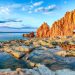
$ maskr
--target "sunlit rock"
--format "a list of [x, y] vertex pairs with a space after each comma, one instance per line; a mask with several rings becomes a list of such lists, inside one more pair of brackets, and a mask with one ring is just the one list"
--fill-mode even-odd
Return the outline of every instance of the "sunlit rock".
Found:
[[65, 16], [60, 19], [61, 20], [56, 21], [53, 23], [51, 28], [49, 30], [49, 25], [48, 27], [47, 23], [44, 23], [37, 29], [36, 34], [37, 32], [36, 36], [39, 37], [45, 37], [43, 38], [47, 37], [51, 37], [62, 36], [70, 36], [75, 35], [75, 31], [74, 33], [75, 27], [75, 10], [74, 10], [70, 12], [66, 12]]

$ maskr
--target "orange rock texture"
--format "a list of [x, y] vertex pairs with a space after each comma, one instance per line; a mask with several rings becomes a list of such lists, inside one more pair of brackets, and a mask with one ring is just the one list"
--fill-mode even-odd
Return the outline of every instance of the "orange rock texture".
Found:
[[35, 32], [32, 32], [28, 34], [23, 34], [23, 37], [30, 37], [31, 38], [35, 36], [34, 33]]
[[65, 16], [63, 17], [59, 20], [53, 23], [51, 28], [50, 29], [48, 25], [46, 24], [48, 23], [44, 23], [40, 26], [41, 27], [37, 29], [36, 36], [39, 37], [50, 37], [63, 36], [73, 36], [71, 35], [75, 34], [75, 10], [74, 10], [70, 12], [66, 12]]
[[48, 24], [44, 22], [40, 27], [40, 28], [37, 29], [37, 34], [36, 32], [37, 37], [41, 37], [39, 38], [44, 37], [49, 37], [47, 36], [49, 29], [49, 28]]

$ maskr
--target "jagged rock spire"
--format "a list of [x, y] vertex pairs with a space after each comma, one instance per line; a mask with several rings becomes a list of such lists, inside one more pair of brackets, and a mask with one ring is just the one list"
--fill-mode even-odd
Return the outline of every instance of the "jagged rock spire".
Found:
[[37, 37], [50, 37], [63, 36], [69, 36], [73, 35], [73, 30], [75, 30], [75, 10], [74, 10], [70, 12], [66, 12], [65, 16], [60, 19], [61, 20], [56, 21], [53, 23], [51, 28], [49, 28], [48, 24], [44, 22], [37, 30]]

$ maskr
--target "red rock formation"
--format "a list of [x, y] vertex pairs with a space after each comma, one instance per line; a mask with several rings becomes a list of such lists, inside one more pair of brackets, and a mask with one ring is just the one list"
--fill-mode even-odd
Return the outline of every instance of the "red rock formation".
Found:
[[23, 34], [23, 37], [30, 37], [31, 38], [35, 36], [34, 33], [35, 32], [32, 32], [28, 34]]
[[68, 12], [66, 12], [65, 16], [59, 20], [53, 23], [52, 27], [49, 29], [49, 25], [48, 27], [47, 23], [44, 23], [37, 31], [37, 37], [50, 37], [63, 36], [69, 36], [73, 35], [73, 31], [75, 30], [75, 9], [74, 11]]
[[36, 32], [37, 37], [47, 37], [47, 34], [49, 30], [49, 28], [48, 24], [44, 22], [40, 27], [40, 28], [37, 29], [37, 34]]

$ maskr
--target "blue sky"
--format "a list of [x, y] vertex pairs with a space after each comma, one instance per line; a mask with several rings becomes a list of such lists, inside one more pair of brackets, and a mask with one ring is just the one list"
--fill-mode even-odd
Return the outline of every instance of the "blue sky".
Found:
[[75, 0], [0, 0], [0, 26], [4, 26], [15, 27], [19, 28], [24, 26], [39, 27], [43, 22], [47, 22], [49, 26], [50, 25], [51, 26], [54, 21], [56, 21], [62, 17], [63, 17], [66, 11], [70, 11], [75, 9]]

